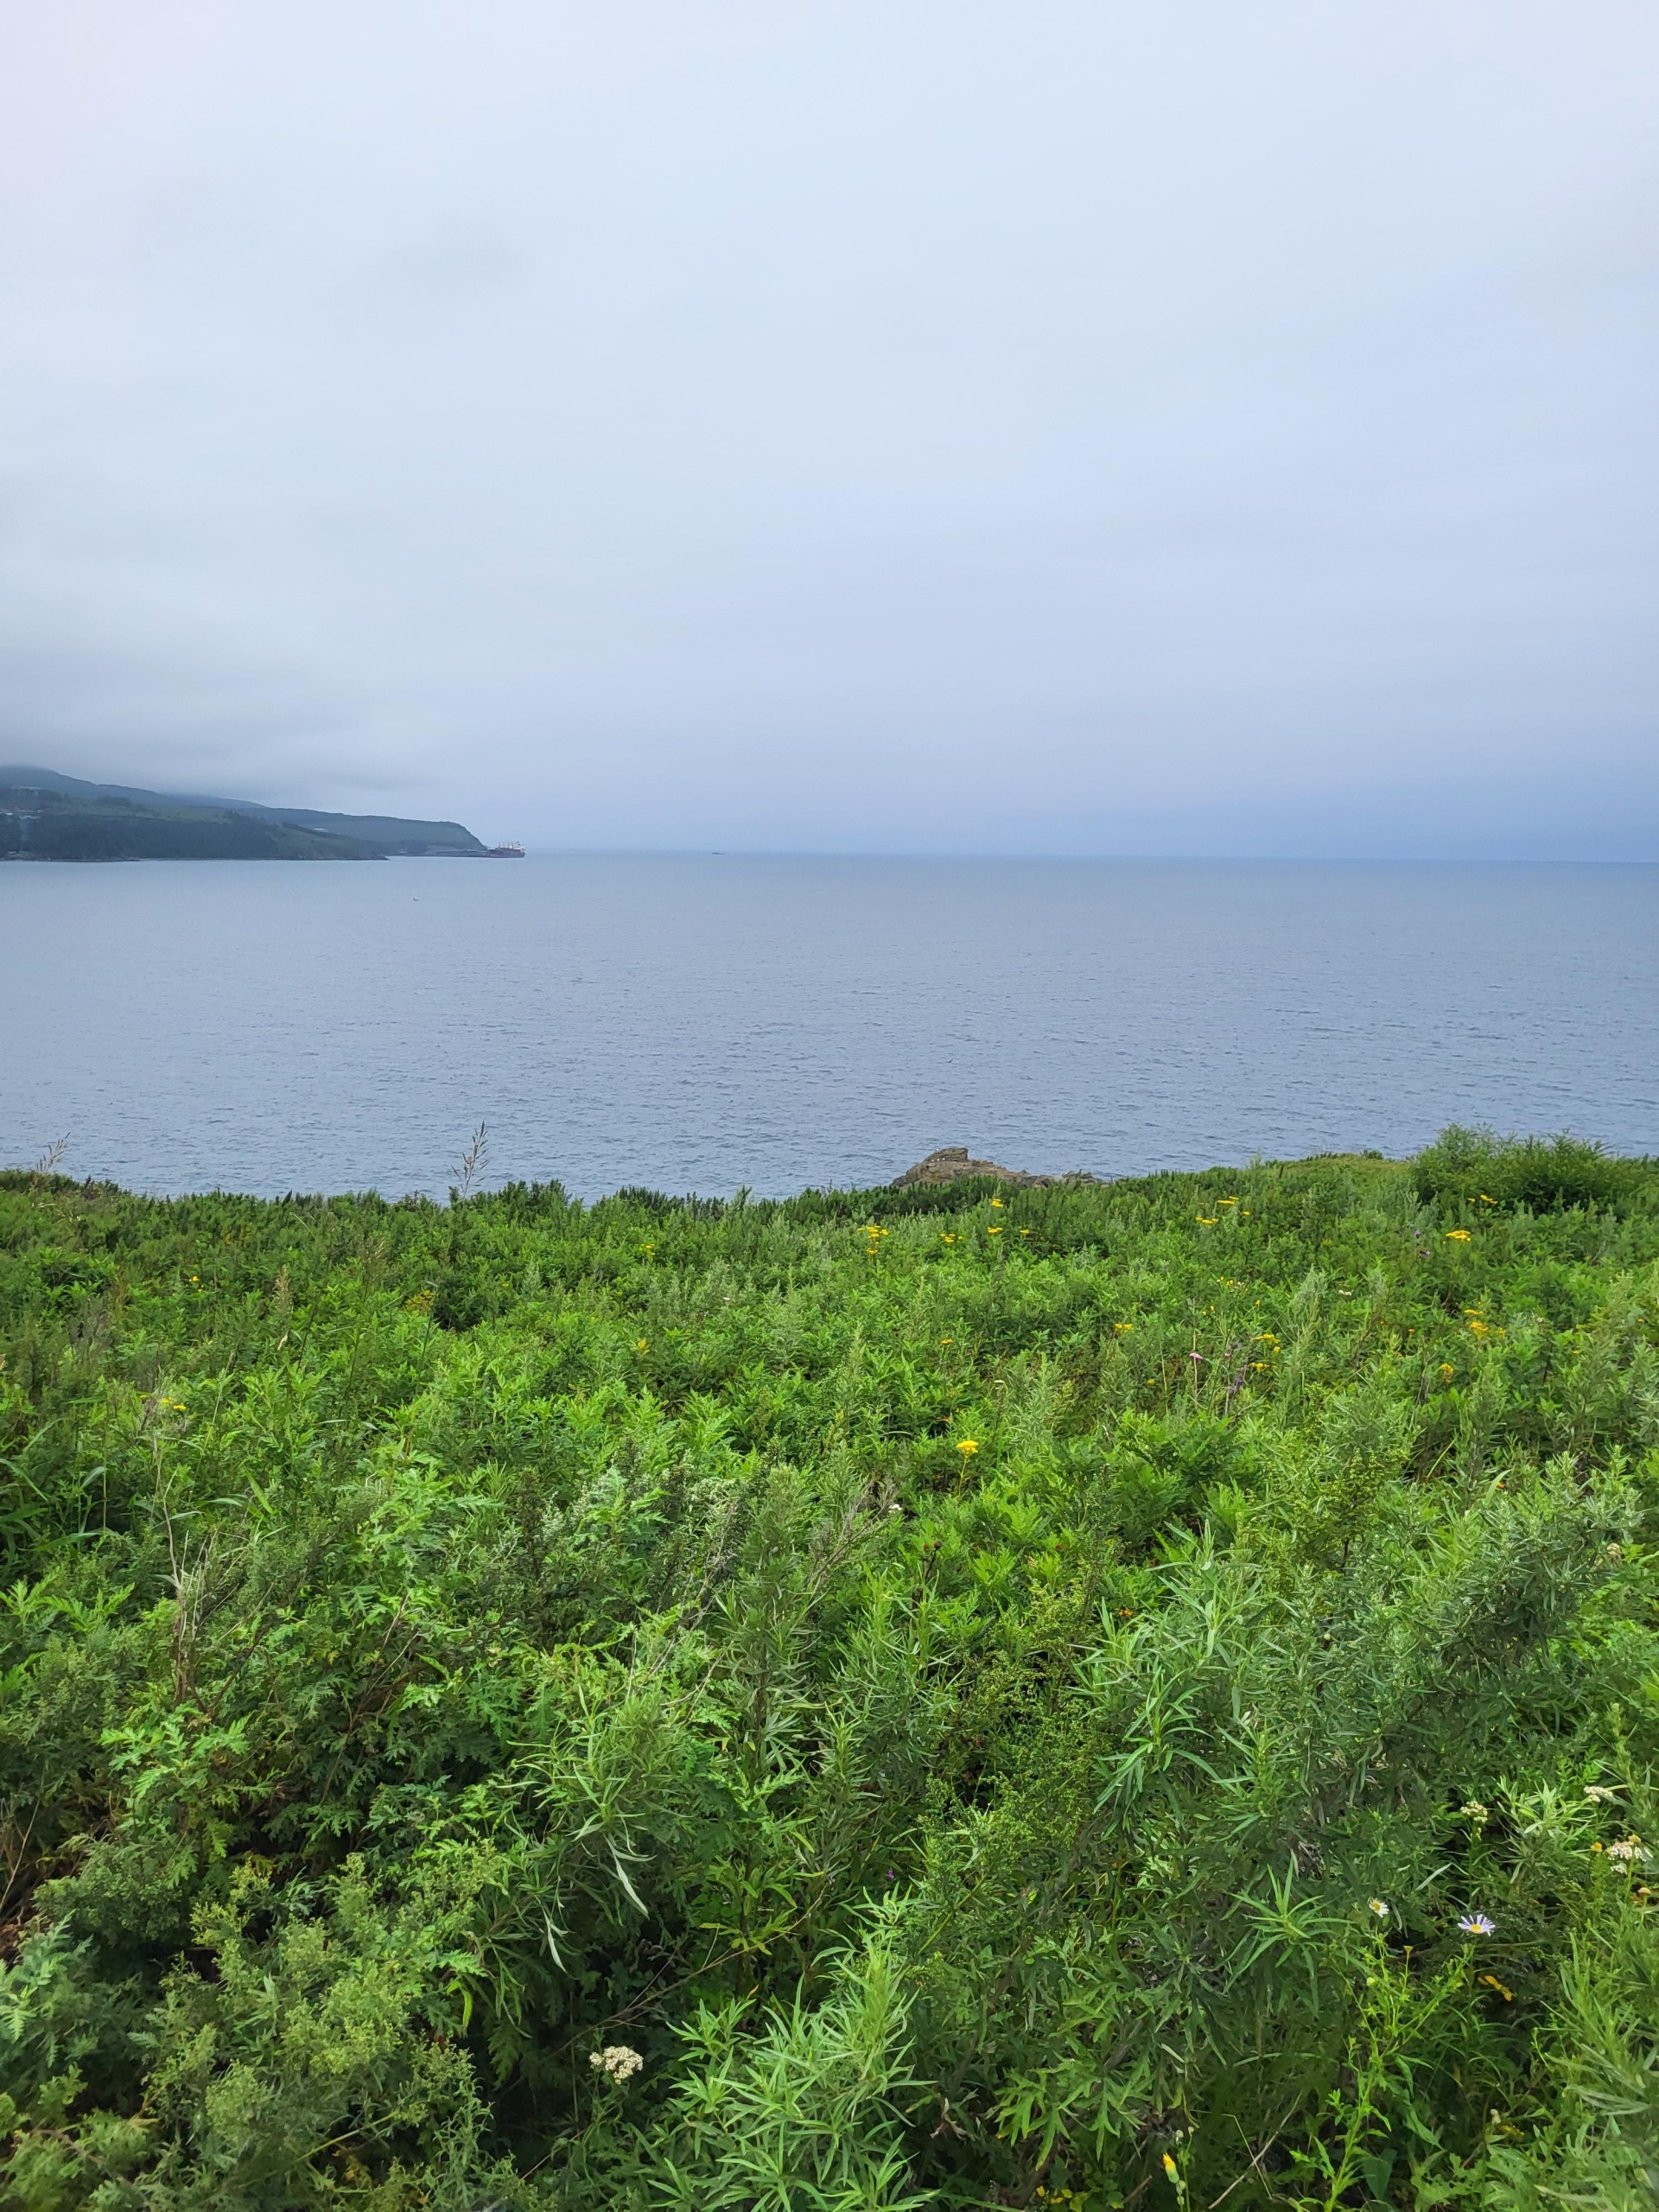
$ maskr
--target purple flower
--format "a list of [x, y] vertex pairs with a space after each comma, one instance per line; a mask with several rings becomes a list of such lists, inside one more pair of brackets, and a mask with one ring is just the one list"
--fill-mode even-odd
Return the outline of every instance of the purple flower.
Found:
[[1495, 1923], [1482, 1911], [1460, 1916], [1458, 1925], [1461, 1932], [1478, 1936], [1489, 1936], [1495, 1933]]

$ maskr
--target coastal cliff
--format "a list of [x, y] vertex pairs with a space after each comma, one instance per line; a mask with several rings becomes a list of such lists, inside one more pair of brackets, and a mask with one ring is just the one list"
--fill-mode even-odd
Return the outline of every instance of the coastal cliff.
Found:
[[399, 855], [486, 857], [486, 848], [459, 823], [339, 814], [212, 798], [166, 794], [137, 788], [90, 782], [35, 766], [0, 767], [0, 860], [102, 861], [145, 859], [253, 860], [372, 860]]

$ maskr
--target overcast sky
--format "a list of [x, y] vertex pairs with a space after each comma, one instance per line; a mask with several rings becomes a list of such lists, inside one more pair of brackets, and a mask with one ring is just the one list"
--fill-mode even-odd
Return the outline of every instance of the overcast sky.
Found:
[[287, 801], [458, 815], [484, 833], [561, 846], [1659, 857], [1659, 12], [1642, 0], [0, 0], [0, 755], [103, 777]]

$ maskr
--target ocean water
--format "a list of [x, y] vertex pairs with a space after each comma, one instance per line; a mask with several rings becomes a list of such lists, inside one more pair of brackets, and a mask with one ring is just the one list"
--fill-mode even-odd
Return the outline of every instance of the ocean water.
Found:
[[1024, 1168], [1122, 1173], [1368, 1147], [1404, 1154], [1454, 1118], [1539, 1132], [1570, 1128], [1625, 1150], [1659, 1152], [1659, 867], [581, 856], [495, 863], [407, 860], [379, 864], [164, 863], [0, 867], [0, 1164], [28, 1164], [66, 1133], [65, 1170], [152, 1190], [443, 1192], [472, 1128], [489, 1125], [489, 1179], [556, 1177], [585, 1197], [630, 1184], [719, 1194], [885, 1181], [935, 1146], [956, 1143]]

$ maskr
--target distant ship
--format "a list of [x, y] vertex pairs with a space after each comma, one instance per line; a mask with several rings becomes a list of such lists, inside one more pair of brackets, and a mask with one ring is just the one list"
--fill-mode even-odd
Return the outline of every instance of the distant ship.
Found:
[[522, 843], [510, 841], [499, 843], [487, 849], [486, 857], [521, 858], [525, 856], [525, 849]]

